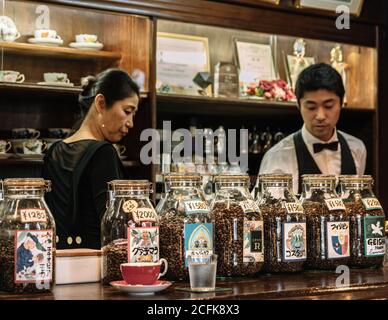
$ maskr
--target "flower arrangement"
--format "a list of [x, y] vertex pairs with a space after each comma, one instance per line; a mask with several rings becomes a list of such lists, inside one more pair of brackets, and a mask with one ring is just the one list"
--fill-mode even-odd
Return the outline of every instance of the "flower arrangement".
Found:
[[246, 95], [251, 96], [263, 97], [267, 99], [279, 101], [295, 101], [296, 99], [295, 95], [293, 91], [285, 81], [281, 79], [276, 80], [271, 81], [267, 80], [262, 80], [257, 84], [250, 86], [248, 86], [245, 92]]

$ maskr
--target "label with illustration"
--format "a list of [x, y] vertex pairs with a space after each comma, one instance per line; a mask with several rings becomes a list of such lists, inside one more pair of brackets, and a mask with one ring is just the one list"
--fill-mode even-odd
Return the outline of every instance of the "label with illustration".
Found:
[[243, 229], [243, 262], [264, 262], [264, 254], [263, 225], [263, 221], [250, 221], [244, 220]]
[[325, 202], [329, 211], [340, 210], [346, 210], [345, 206], [342, 200], [343, 199], [337, 198], [334, 198], [330, 199], [325, 199]]
[[350, 256], [350, 245], [349, 226], [349, 222], [345, 221], [339, 221], [335, 222], [327, 222], [327, 237], [326, 241], [327, 245], [327, 259], [334, 259], [345, 258]]
[[378, 199], [374, 198], [366, 198], [362, 199], [362, 201], [363, 204], [365, 209], [368, 210], [382, 210], [382, 207]]
[[259, 212], [259, 209], [255, 201], [251, 200], [240, 201], [240, 205], [244, 213], [255, 212]]
[[188, 267], [188, 256], [194, 256], [192, 255], [203, 256], [213, 254], [213, 223], [184, 223], [184, 239], [185, 261], [185, 267]]
[[385, 255], [386, 246], [385, 243], [385, 232], [384, 228], [385, 224], [385, 216], [364, 216], [364, 239], [365, 255], [366, 257], [383, 256]]
[[209, 209], [206, 203], [206, 202], [199, 200], [188, 200], [190, 201], [185, 201], [183, 202], [184, 204], [186, 214], [200, 214], [204, 213], [205, 214], [209, 213]]
[[287, 262], [292, 261], [301, 261], [306, 260], [307, 255], [307, 251], [306, 244], [307, 246], [306, 227], [306, 222], [294, 222], [292, 223], [283, 223], [282, 227], [283, 239], [283, 261]]
[[39, 222], [47, 222], [47, 217], [46, 210], [44, 209], [20, 209], [21, 221], [22, 223]]
[[44, 281], [52, 281], [53, 263], [54, 258], [53, 255], [53, 232], [52, 228], [47, 230], [30, 230], [16, 231], [15, 246], [15, 283], [32, 283]]
[[147, 262], [159, 262], [159, 229], [158, 225], [153, 227], [128, 227], [128, 262], [133, 263], [140, 262], [138, 263]]
[[288, 203], [284, 202], [284, 205], [286, 210], [288, 214], [296, 213], [301, 214], [303, 214], [303, 208], [301, 204], [297, 202], [292, 202]]

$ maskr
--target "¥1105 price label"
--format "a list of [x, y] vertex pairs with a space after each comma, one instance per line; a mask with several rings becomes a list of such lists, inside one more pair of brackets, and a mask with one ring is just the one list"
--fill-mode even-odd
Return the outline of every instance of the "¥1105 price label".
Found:
[[184, 201], [184, 205], [186, 213], [188, 214], [192, 214], [205, 213], [205, 214], [209, 213], [209, 209], [206, 203], [206, 202], [199, 200], [191, 200], [189, 201]]
[[21, 209], [20, 212], [21, 217], [21, 221], [22, 223], [39, 222], [47, 222], [47, 217], [46, 210], [44, 209]]

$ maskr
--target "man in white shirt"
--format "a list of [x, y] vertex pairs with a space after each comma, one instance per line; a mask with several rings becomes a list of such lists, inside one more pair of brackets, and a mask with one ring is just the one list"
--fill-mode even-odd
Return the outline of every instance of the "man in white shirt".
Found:
[[301, 193], [301, 182], [300, 176], [304, 174], [333, 174], [337, 176], [341, 174], [364, 174], [366, 162], [366, 149], [364, 143], [359, 139], [336, 129], [344, 99], [345, 90], [340, 74], [328, 64], [321, 63], [310, 66], [302, 71], [297, 80], [295, 92], [298, 104], [304, 124], [301, 130], [286, 137], [267, 152], [263, 158], [260, 167], [259, 174], [270, 173], [291, 173], [293, 177], [293, 188], [295, 193]]

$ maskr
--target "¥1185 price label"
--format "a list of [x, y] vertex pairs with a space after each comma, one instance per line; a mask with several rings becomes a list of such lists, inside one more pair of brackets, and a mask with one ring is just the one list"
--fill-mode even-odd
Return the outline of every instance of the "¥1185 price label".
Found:
[[340, 210], [346, 210], [345, 206], [342, 200], [343, 199], [337, 198], [334, 198], [330, 199], [325, 199], [325, 202], [329, 211]]

